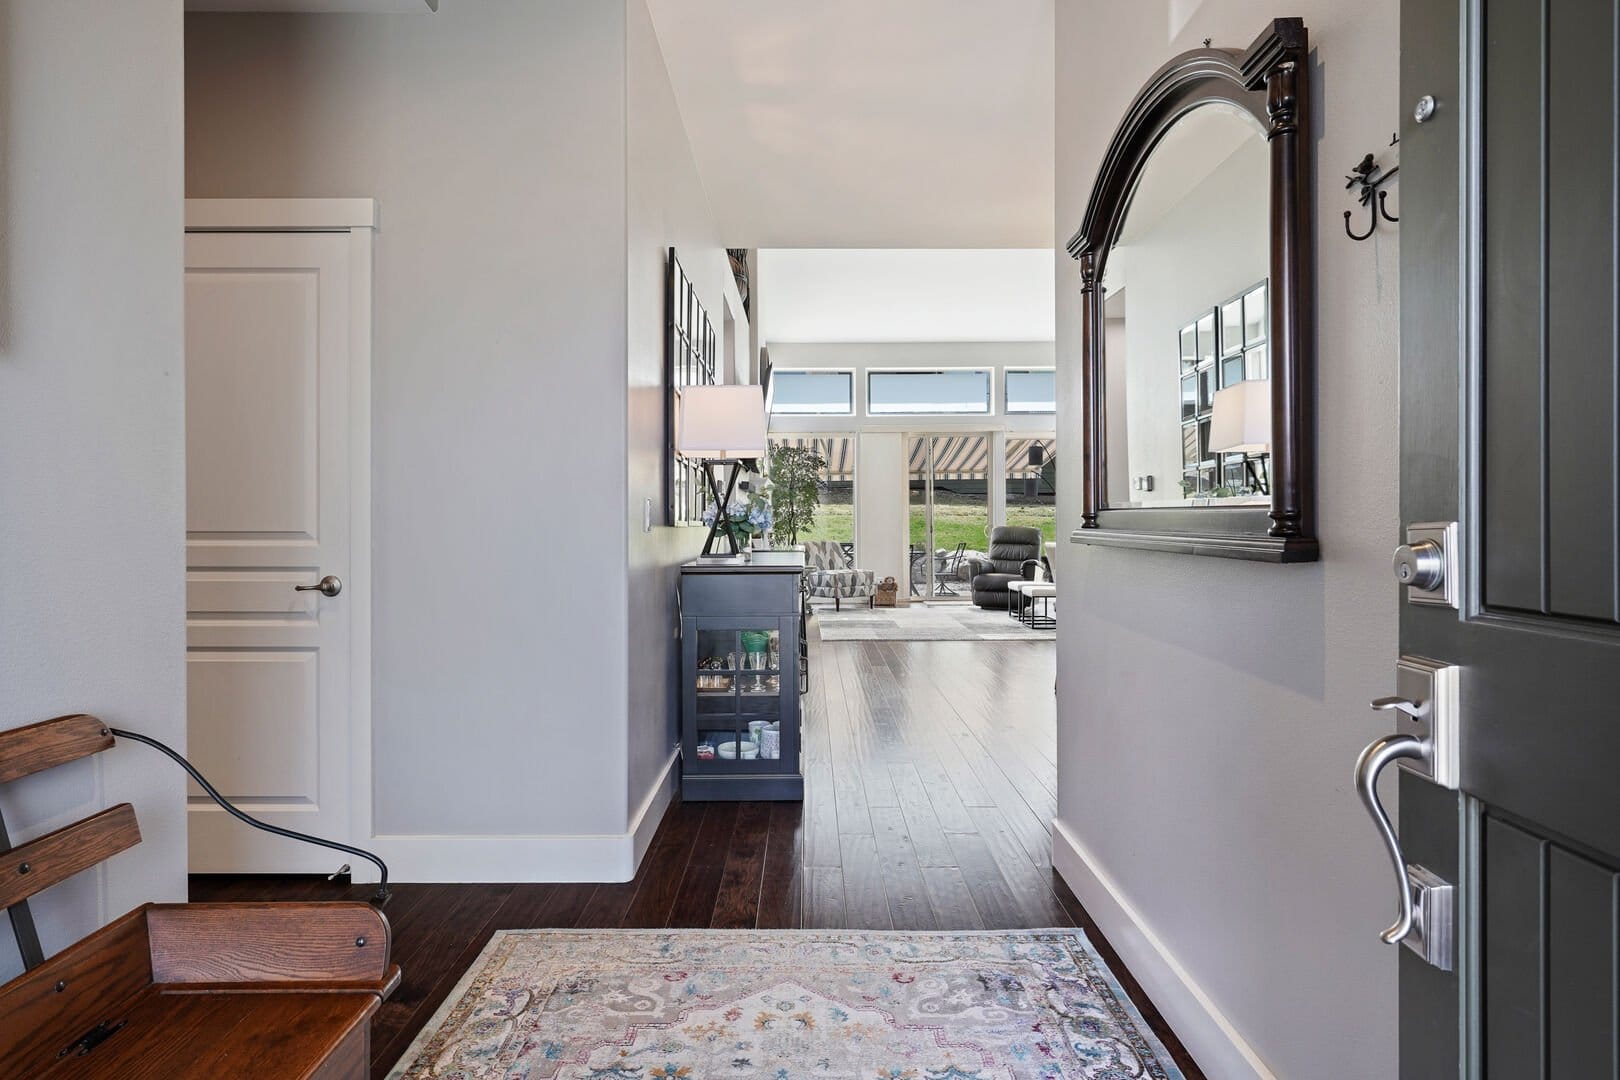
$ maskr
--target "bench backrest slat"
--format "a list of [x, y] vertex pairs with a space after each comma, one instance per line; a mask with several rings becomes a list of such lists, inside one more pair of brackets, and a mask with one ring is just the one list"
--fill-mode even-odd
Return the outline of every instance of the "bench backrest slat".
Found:
[[114, 739], [107, 725], [96, 717], [83, 714], [72, 714], [0, 732], [0, 784], [70, 762], [112, 747]]
[[55, 884], [139, 843], [141, 838], [133, 807], [128, 803], [123, 803], [0, 854], [0, 909], [16, 904]]

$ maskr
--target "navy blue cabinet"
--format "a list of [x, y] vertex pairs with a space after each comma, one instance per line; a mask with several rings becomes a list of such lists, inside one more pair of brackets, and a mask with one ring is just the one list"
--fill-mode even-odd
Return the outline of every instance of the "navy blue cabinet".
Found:
[[681, 568], [682, 698], [683, 797], [688, 800], [802, 800], [800, 689], [805, 676], [801, 616], [803, 559], [801, 553], [761, 552], [746, 564], [688, 563]]

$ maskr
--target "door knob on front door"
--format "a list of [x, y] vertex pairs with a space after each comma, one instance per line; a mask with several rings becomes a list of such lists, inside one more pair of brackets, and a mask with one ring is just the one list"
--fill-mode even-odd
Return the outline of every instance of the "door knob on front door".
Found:
[[335, 575], [327, 574], [318, 583], [311, 585], [300, 585], [294, 586], [295, 591], [317, 591], [328, 597], [336, 597], [341, 593], [343, 586], [341, 579]]
[[1414, 604], [1458, 607], [1457, 527], [1455, 523], [1424, 523], [1409, 526], [1406, 533], [1406, 542], [1396, 549], [1393, 559], [1394, 574], [1400, 584], [1407, 587], [1407, 600]]
[[1394, 555], [1393, 568], [1399, 582], [1423, 590], [1433, 590], [1443, 582], [1445, 566], [1444, 552], [1440, 544], [1432, 540], [1425, 539], [1398, 547]]

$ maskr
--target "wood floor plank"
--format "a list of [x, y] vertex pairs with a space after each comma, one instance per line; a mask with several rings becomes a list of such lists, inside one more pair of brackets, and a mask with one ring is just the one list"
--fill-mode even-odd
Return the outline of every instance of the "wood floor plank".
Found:
[[[710, 803], [673, 902], [668, 908], [662, 926], [696, 928], [708, 927], [712, 919], [727, 855], [733, 840], [738, 819], [739, 803]], [[656, 912], [648, 912], [646, 922], [637, 921], [634, 907], [629, 925], [657, 926]]]
[[[890, 766], [890, 772], [900, 803], [899, 809], [903, 816], [919, 866], [929, 867], [955, 866], [955, 858], [945, 837], [945, 830], [915, 764], [906, 763]], [[971, 819], [962, 807], [959, 819], [952, 810], [953, 819], [957, 824], [967, 823], [969, 832], [974, 830]]]
[[983, 838], [975, 834], [950, 834], [948, 839], [957, 856], [959, 867], [986, 929], [1012, 929], [1026, 926], [1027, 922], [1014, 895]]
[[978, 930], [986, 927], [973, 900], [971, 891], [960, 869], [954, 866], [921, 867], [921, 873], [931, 909], [939, 928], [943, 930]]
[[932, 910], [904, 815], [898, 807], [874, 807], [872, 811], [875, 840], [882, 882], [893, 928], [900, 930], [935, 930], [938, 925]]
[[797, 928], [803, 926], [803, 896], [804, 890], [802, 840], [804, 810], [802, 803], [775, 803], [771, 805], [770, 820], [760, 894], [760, 904], [757, 925], [761, 928]]
[[[632, 881], [599, 885], [576, 920], [576, 926], [583, 928], [600, 928], [620, 926], [629, 913], [639, 891], [647, 881], [655, 877], [660, 879], [659, 888], [676, 888], [703, 818], [705, 804], [682, 802], [671, 806], [638, 870]], [[672, 886], [667, 879], [672, 873], [676, 879]]]
[[843, 871], [837, 867], [816, 867], [805, 867], [805, 901], [806, 911], [805, 926], [811, 928], [838, 929], [847, 925]]
[[771, 805], [763, 803], [746, 803], [740, 807], [731, 844], [724, 860], [717, 897], [714, 902], [709, 925], [718, 928], [747, 928], [755, 926], [759, 919], [766, 853], [770, 835]]
[[1028, 927], [1071, 926], [1072, 921], [1058, 900], [1051, 886], [1052, 875], [1049, 866], [1038, 868], [1031, 865], [1025, 852], [1002, 817], [994, 810], [983, 809], [973, 811], [978, 822], [978, 833], [1019, 906]]
[[878, 930], [894, 928], [884, 884], [882, 869], [874, 838], [869, 835], [846, 835], [841, 838], [842, 862], [841, 867], [845, 901], [845, 921], [849, 928]]

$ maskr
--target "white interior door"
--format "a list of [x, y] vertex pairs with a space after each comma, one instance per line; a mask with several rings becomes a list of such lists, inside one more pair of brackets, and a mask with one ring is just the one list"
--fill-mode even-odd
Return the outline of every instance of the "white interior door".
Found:
[[[186, 363], [188, 516], [188, 756], [219, 790], [248, 812], [280, 826], [345, 841], [351, 840], [350, 728], [352, 588], [329, 595], [296, 587], [317, 585], [327, 574], [346, 580], [351, 556], [351, 241], [348, 233], [243, 233], [189, 233], [186, 238]], [[190, 869], [202, 873], [330, 872], [343, 860], [335, 853], [255, 830], [226, 815], [193, 784], [189, 794]]]

